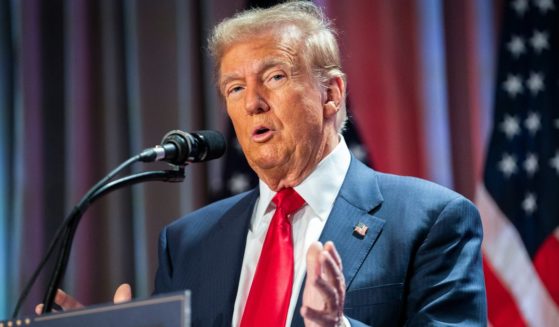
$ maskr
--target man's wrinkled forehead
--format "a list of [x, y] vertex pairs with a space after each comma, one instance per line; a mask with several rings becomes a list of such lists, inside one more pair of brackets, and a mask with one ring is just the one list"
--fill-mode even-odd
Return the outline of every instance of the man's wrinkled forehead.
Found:
[[296, 52], [300, 52], [300, 48], [303, 34], [298, 26], [291, 24], [279, 25], [271, 26], [257, 33], [244, 34], [229, 44], [227, 46], [222, 53], [221, 57], [219, 59], [220, 61], [216, 67], [219, 67], [217, 79], [219, 84], [222, 80], [222, 73], [221, 69], [223, 60], [228, 52], [237, 45], [248, 42], [255, 39], [269, 37], [275, 40], [278, 45], [282, 44], [291, 48]]

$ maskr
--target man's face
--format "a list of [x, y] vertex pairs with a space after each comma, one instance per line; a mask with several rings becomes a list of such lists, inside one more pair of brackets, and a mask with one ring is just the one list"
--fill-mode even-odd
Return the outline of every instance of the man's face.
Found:
[[219, 86], [226, 103], [228, 113], [233, 123], [237, 137], [250, 165], [256, 172], [272, 189], [293, 186], [299, 183], [311, 172], [321, 159], [333, 149], [337, 140], [332, 113], [324, 109], [327, 93], [325, 89], [320, 87], [306, 67], [300, 53], [298, 44], [285, 32], [283, 38], [273, 34], [267, 34], [242, 42], [236, 43], [227, 50], [221, 60]]

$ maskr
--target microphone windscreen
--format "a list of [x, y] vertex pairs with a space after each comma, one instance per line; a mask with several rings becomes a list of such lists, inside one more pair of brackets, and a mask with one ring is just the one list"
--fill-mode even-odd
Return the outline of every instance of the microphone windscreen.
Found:
[[200, 136], [204, 141], [203, 143], [207, 146], [206, 153], [206, 157], [205, 155], [204, 161], [215, 159], [221, 157], [225, 153], [226, 147], [226, 142], [224, 136], [220, 133], [216, 131], [210, 130], [202, 130], [195, 133]]

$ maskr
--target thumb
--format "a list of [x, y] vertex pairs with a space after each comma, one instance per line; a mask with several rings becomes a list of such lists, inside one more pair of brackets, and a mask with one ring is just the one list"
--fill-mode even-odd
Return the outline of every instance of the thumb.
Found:
[[132, 294], [131, 287], [129, 284], [125, 283], [119, 286], [115, 292], [113, 300], [114, 304], [130, 301], [132, 298]]

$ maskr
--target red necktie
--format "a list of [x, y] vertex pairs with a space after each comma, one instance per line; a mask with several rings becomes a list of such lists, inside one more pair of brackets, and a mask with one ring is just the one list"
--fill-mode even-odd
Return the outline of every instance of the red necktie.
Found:
[[300, 209], [305, 203], [298, 193], [290, 187], [279, 191], [272, 200], [276, 205], [276, 209], [269, 226], [244, 310], [241, 322], [241, 327], [265, 326], [270, 327], [274, 326], [281, 327], [285, 326], [292, 290], [294, 271], [292, 228], [289, 216]]

